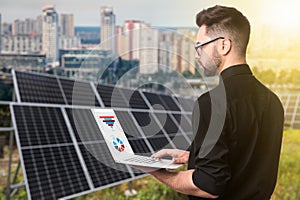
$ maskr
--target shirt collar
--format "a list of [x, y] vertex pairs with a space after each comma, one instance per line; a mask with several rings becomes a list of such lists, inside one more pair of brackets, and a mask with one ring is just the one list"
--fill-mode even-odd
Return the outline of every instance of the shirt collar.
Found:
[[252, 73], [250, 67], [249, 68], [248, 64], [240, 64], [238, 65], [234, 65], [227, 68], [221, 72], [221, 76], [223, 80], [228, 78], [232, 76], [244, 74], [247, 74], [252, 75]]

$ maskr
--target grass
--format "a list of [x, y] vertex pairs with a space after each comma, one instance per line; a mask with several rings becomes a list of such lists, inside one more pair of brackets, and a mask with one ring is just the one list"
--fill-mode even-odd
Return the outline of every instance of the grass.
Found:
[[282, 148], [281, 152], [281, 156], [279, 168], [277, 184], [271, 200], [299, 200], [300, 198], [300, 141], [300, 130], [286, 130], [284, 133]]
[[[300, 130], [285, 130], [283, 137], [283, 141], [278, 176], [277, 184], [271, 200], [299, 200], [300, 198]], [[138, 191], [137, 195], [133, 197], [124, 197], [124, 191], [128, 189], [128, 183], [126, 183], [113, 187], [105, 189], [92, 193], [75, 198], [72, 200], [99, 200], [97, 199], [106, 200], [170, 200], [168, 199], [177, 200], [186, 200], [187, 197], [174, 191], [166, 186], [160, 183], [156, 180], [150, 176], [143, 178], [133, 181], [133, 188]], [[15, 197], [15, 199], [26, 199], [26, 193], [25, 188], [22, 188]], [[5, 187], [2, 185], [0, 185], [0, 200], [5, 199], [3, 194], [1, 191]], [[23, 178], [19, 177], [18, 179], [20, 180]]]

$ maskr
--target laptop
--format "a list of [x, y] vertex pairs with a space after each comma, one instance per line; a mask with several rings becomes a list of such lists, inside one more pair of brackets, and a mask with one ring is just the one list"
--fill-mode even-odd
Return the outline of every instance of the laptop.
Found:
[[183, 165], [181, 164], [175, 164], [171, 162], [173, 161], [168, 159], [164, 159], [152, 158], [147, 156], [135, 155], [131, 147], [130, 143], [129, 143], [125, 134], [113, 109], [106, 109], [92, 108], [91, 111], [101, 132], [111, 154], [115, 162], [124, 164], [140, 166], [148, 167], [153, 168], [161, 168], [174, 169]]

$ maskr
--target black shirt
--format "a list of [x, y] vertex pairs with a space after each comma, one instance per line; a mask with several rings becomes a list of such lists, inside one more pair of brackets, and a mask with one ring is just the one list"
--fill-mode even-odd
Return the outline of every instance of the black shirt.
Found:
[[[215, 195], [218, 195], [220, 200], [261, 200], [270, 199], [276, 183], [283, 130], [284, 116], [284, 112], [280, 101], [276, 95], [257, 80], [252, 74], [248, 64], [232, 66], [222, 71], [219, 85], [214, 89], [200, 96], [195, 104], [193, 112], [193, 123], [194, 140], [189, 148], [190, 154], [188, 165], [188, 169], [195, 169], [193, 176], [193, 181], [196, 186], [203, 190]], [[189, 196], [189, 199], [205, 199], [203, 198]]]

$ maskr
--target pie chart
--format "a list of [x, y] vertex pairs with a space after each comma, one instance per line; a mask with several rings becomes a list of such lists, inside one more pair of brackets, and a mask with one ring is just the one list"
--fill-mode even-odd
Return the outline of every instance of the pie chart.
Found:
[[115, 138], [114, 136], [113, 141], [114, 148], [120, 152], [123, 152], [125, 150], [125, 146], [122, 140], [116, 137]]

